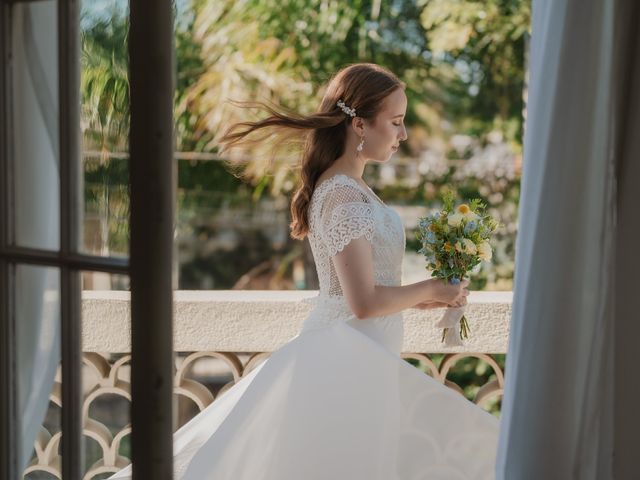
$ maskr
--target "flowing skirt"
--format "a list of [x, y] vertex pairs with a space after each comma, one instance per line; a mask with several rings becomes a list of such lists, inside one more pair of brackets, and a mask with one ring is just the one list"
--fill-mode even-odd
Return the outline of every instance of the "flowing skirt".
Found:
[[[393, 323], [364, 320], [321, 322], [307, 321], [301, 332], [175, 433], [174, 438], [174, 460], [175, 478], [181, 480], [428, 480], [493, 479], [499, 427], [498, 419], [406, 362], [398, 355], [402, 321], [400, 316]], [[130, 466], [110, 478], [117, 479], [131, 478]]]

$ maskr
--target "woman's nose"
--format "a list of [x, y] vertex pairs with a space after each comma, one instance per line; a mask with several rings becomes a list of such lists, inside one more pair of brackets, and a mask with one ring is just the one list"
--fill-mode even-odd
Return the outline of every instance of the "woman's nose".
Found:
[[402, 132], [400, 139], [402, 141], [408, 140], [407, 139], [408, 137], [407, 132], [405, 127], [403, 127]]

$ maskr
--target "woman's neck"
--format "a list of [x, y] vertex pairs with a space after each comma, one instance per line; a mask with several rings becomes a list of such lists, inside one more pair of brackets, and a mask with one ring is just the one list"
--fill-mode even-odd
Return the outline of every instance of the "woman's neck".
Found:
[[341, 173], [356, 179], [362, 179], [363, 174], [366, 161], [359, 155], [343, 155], [337, 158], [329, 169], [332, 174]]

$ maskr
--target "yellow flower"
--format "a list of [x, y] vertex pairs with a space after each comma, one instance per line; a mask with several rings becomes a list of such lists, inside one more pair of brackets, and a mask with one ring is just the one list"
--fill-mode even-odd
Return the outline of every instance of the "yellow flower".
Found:
[[456, 227], [460, 226], [464, 218], [463, 214], [456, 213], [451, 215], [448, 218], [448, 225], [452, 227]]
[[443, 247], [446, 252], [450, 252], [453, 248], [453, 246], [448, 242], [446, 242]]
[[484, 241], [477, 245], [477, 249], [479, 256], [481, 260], [487, 261], [491, 260], [492, 256], [492, 250], [491, 245], [486, 241]]
[[467, 215], [471, 210], [467, 204], [461, 204], [457, 209], [458, 213], [462, 214], [463, 215]]
[[461, 205], [457, 207], [457, 212], [462, 216], [464, 220], [469, 221], [476, 220], [480, 217], [477, 214], [473, 212], [467, 204], [461, 204]]

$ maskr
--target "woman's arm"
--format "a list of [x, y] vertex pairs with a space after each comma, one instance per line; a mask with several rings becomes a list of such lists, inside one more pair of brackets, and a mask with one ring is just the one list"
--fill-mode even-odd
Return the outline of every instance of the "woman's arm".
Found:
[[412, 307], [434, 302], [449, 305], [463, 305], [466, 301], [468, 281], [464, 281], [457, 285], [448, 285], [437, 279], [431, 279], [404, 286], [382, 286], [374, 284], [373, 258], [371, 244], [366, 238], [361, 237], [353, 240], [332, 258], [340, 283], [343, 292], [351, 309], [357, 318], [362, 319], [392, 314]]

